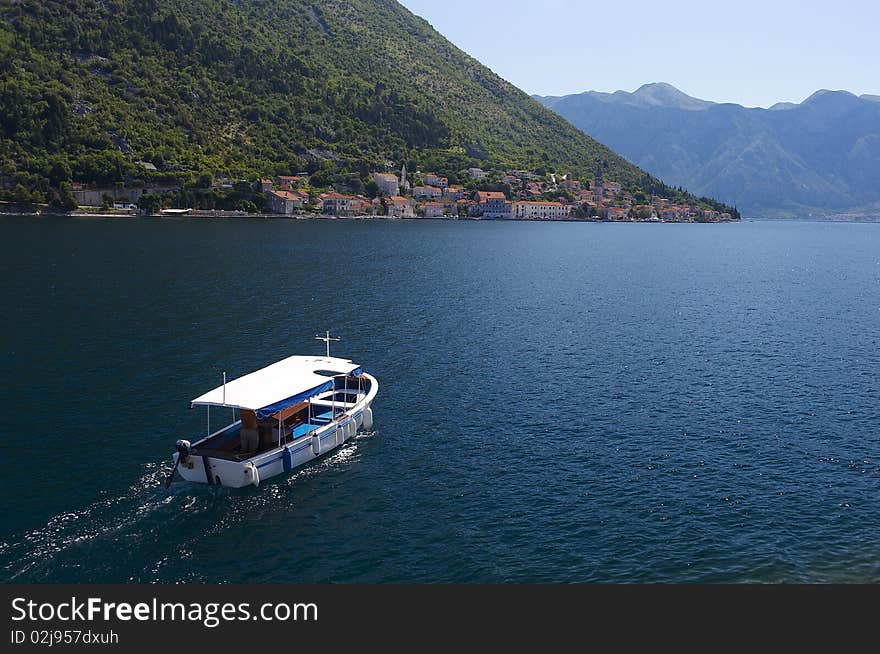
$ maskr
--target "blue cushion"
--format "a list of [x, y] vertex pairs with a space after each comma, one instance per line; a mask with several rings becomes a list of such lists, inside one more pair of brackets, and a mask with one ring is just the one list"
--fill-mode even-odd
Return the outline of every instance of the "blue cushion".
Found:
[[317, 425], [313, 425], [306, 423], [299, 425], [293, 430], [293, 435], [294, 439], [301, 437], [307, 434], [308, 432], [317, 427]]

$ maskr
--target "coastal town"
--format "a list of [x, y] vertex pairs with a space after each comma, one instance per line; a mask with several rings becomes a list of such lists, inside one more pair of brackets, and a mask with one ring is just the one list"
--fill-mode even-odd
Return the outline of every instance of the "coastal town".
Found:
[[219, 190], [237, 188], [253, 193], [258, 202], [248, 202], [248, 207], [234, 211], [163, 205], [157, 198], [178, 191], [179, 187], [108, 189], [97, 189], [75, 184], [73, 193], [80, 208], [99, 207], [117, 212], [153, 215], [258, 215], [297, 218], [304, 217], [556, 221], [592, 220], [630, 222], [722, 222], [734, 220], [733, 215], [695, 204], [681, 204], [660, 196], [629, 192], [617, 181], [600, 179], [581, 181], [571, 174], [527, 170], [489, 171], [471, 167], [452, 184], [449, 177], [433, 172], [408, 172], [405, 165], [398, 171], [379, 171], [371, 173], [360, 194], [316, 187], [308, 172], [234, 183], [227, 178], [211, 178], [210, 187]]
[[693, 205], [675, 204], [661, 197], [635, 197], [615, 181], [593, 180], [583, 183], [569, 174], [539, 173], [523, 170], [513, 170], [492, 176], [481, 168], [471, 168], [467, 171], [471, 186], [494, 188], [498, 190], [470, 190], [464, 185], [450, 183], [448, 178], [434, 172], [407, 174], [405, 164], [399, 173], [374, 172], [371, 179], [377, 192], [372, 198], [366, 195], [349, 195], [332, 191], [313, 196], [301, 189], [309, 183], [307, 177], [302, 175], [260, 180], [261, 189], [267, 196], [271, 213], [291, 216], [304, 213], [309, 208], [320, 207], [321, 214], [338, 217], [379, 216], [394, 218], [557, 221], [585, 219], [619, 221], [714, 222], [732, 220], [732, 215]]

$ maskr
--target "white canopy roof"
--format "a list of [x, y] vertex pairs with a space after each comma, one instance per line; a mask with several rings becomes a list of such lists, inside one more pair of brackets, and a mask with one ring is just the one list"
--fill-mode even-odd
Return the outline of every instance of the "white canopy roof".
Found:
[[293, 356], [234, 380], [192, 400], [192, 406], [201, 405], [222, 406], [253, 410], [264, 408], [313, 390], [332, 381], [335, 375], [349, 374], [360, 367], [346, 359], [322, 357]]

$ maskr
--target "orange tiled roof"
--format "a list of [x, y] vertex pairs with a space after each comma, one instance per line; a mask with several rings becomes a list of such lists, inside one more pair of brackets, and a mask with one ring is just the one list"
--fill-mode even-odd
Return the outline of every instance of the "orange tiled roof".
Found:
[[269, 192], [269, 194], [287, 200], [300, 200], [308, 197], [304, 194], [296, 192], [280, 190], [274, 190]]

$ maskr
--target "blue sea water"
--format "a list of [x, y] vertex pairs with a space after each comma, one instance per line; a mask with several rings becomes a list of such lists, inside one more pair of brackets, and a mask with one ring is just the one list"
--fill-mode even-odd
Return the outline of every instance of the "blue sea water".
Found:
[[[7, 582], [878, 582], [880, 570], [880, 224], [780, 222], [704, 225], [473, 222], [2, 218], [0, 377], [4, 481], [0, 495], [0, 579]], [[374, 434], [299, 472], [240, 492], [178, 483], [164, 490], [173, 442], [206, 432], [205, 412], [188, 408], [190, 399], [219, 384], [223, 370], [232, 378], [293, 354], [323, 351], [313, 336], [328, 328], [344, 338], [333, 353], [355, 359], [380, 379]]]

